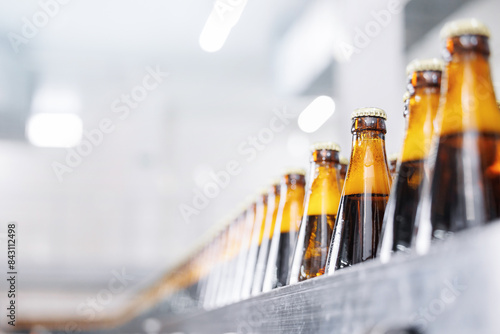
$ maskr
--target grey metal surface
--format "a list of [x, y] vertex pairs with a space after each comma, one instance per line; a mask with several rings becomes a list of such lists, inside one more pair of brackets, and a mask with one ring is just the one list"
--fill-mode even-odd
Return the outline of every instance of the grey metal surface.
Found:
[[180, 311], [179, 306], [168, 306], [166, 302], [120, 329], [120, 333], [142, 332], [143, 319], [156, 317], [162, 324], [161, 333], [330, 333], [416, 333], [409, 328], [417, 328], [424, 333], [500, 333], [500, 268], [497, 258], [500, 247], [500, 224], [496, 223], [477, 230], [470, 230], [460, 234], [445, 244], [435, 245], [429, 254], [422, 256], [398, 256], [390, 263], [386, 265], [373, 261], [342, 270], [329, 277], [321, 277], [291, 286], [281, 288], [241, 302], [211, 311], [190, 311], [183, 315], [171, 313]]

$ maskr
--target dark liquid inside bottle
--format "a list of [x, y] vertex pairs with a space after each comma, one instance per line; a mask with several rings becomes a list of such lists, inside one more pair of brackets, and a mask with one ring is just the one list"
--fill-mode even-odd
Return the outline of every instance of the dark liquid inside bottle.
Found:
[[431, 193], [433, 194], [431, 208], [431, 220], [433, 224], [432, 234], [434, 238], [443, 239], [450, 233], [462, 230], [500, 217], [500, 134], [488, 133], [467, 132], [462, 133], [440, 136], [433, 178]]
[[281, 232], [280, 235], [278, 250], [278, 255], [276, 263], [277, 274], [277, 278], [276, 287], [279, 287], [287, 285], [287, 281], [290, 269], [291, 262], [291, 258], [294, 250], [297, 237], [297, 233], [285, 232]]
[[403, 200], [395, 201], [396, 205], [394, 209], [394, 213], [390, 213], [394, 218], [394, 229], [393, 236], [392, 251], [406, 251], [410, 249], [411, 245], [419, 199], [422, 190], [424, 175], [424, 160], [415, 160], [413, 161], [403, 161], [400, 165], [399, 174], [397, 174], [395, 179], [396, 185], [394, 196]]
[[339, 237], [340, 246], [338, 259], [336, 265], [336, 269], [347, 267], [374, 258], [375, 253], [378, 245], [382, 223], [386, 205], [388, 198], [388, 194], [355, 194], [344, 196], [339, 208], [339, 220], [337, 227], [343, 225], [342, 233]]
[[[325, 273], [326, 262], [329, 250], [330, 242], [336, 218], [336, 215], [311, 215], [307, 217], [306, 226], [306, 235], [310, 237], [304, 241], [304, 247], [305, 251], [300, 270], [299, 281], [303, 281], [315, 277], [322, 275]], [[318, 228], [322, 233], [317, 234]]]

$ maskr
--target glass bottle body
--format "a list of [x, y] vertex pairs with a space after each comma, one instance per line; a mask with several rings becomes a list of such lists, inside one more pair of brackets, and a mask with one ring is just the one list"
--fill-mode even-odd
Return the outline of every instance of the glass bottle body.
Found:
[[268, 210], [268, 194], [262, 194], [258, 199], [255, 208], [255, 212], [250, 241], [247, 254], [244, 274], [241, 291], [241, 300], [250, 297], [251, 293], [257, 259], [265, 226], [265, 221]]
[[434, 127], [434, 123], [439, 104], [441, 80], [441, 71], [419, 71], [411, 73], [408, 84], [409, 98], [405, 104], [406, 132], [401, 154], [401, 161], [398, 168], [384, 218], [382, 238], [377, 256], [384, 262], [388, 261], [392, 253], [397, 251], [410, 252], [418, 206], [422, 192], [424, 181], [426, 177], [425, 165], [430, 149]]
[[438, 129], [434, 138], [429, 159], [430, 176], [429, 181], [424, 184], [424, 189], [417, 216], [415, 248], [418, 253], [426, 253], [433, 239], [443, 240], [459, 231], [484, 224], [500, 217], [500, 113], [497, 107], [490, 74], [488, 37], [483, 36], [464, 35], [446, 39], [445, 57], [447, 61], [443, 83], [443, 95], [437, 118]]
[[280, 200], [281, 184], [274, 184], [271, 189], [268, 196], [268, 207], [261, 235], [260, 234], [259, 242], [260, 242], [257, 259], [254, 272], [252, 273], [254, 277], [252, 285], [251, 294], [256, 295], [262, 292], [263, 282], [269, 254], [270, 243], [273, 236]]
[[273, 237], [271, 242], [268, 261], [264, 279], [263, 292], [279, 287], [287, 285], [291, 262], [297, 238], [298, 231], [303, 212], [303, 205], [305, 193], [305, 179], [304, 175], [293, 174], [284, 176], [281, 191], [281, 197]]
[[339, 157], [338, 151], [330, 150], [320, 150], [314, 152], [312, 161], [304, 205], [304, 215], [301, 222], [298, 236], [292, 261], [289, 280], [290, 284], [296, 283], [302, 281], [315, 277], [323, 275], [325, 271], [330, 242], [339, 205], [341, 192], [340, 183], [340, 172], [338, 167]]
[[371, 259], [375, 256], [380, 236], [383, 218], [391, 186], [391, 179], [385, 149], [385, 135], [386, 131], [384, 119], [379, 117], [364, 116], [354, 118], [352, 130], [353, 134], [353, 145], [349, 167], [332, 238], [328, 262], [328, 273], [332, 274], [337, 270]]

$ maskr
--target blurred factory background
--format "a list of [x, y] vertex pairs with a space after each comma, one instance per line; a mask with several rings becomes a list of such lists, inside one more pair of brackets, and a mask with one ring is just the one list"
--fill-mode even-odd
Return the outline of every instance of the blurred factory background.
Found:
[[[439, 57], [441, 46], [438, 33], [444, 20], [474, 16], [491, 26], [492, 66], [496, 86], [500, 88], [500, 3], [496, 1], [429, 1], [252, 0], [236, 10], [244, 1], [224, 1], [220, 10], [234, 16], [235, 24], [223, 46], [216, 52], [217, 40], [199, 40], [215, 1], [164, 1], [110, 0], [106, 1], [4, 0], [0, 6], [0, 242], [4, 242], [7, 222], [18, 222], [19, 256], [18, 319], [99, 318], [120, 312], [135, 293], [187, 256], [208, 231], [287, 166], [308, 167], [309, 145], [316, 141], [332, 140], [341, 144], [343, 156], [350, 156], [350, 113], [359, 106], [378, 106], [388, 111], [387, 153], [399, 151], [404, 131], [402, 96], [405, 90], [405, 66], [412, 58]], [[124, 285], [93, 306], [90, 301], [119, 280]], [[320, 95], [334, 99], [318, 99], [298, 124], [299, 115]], [[214, 187], [213, 174], [218, 175], [219, 186]], [[7, 298], [0, 294], [1, 309]]]

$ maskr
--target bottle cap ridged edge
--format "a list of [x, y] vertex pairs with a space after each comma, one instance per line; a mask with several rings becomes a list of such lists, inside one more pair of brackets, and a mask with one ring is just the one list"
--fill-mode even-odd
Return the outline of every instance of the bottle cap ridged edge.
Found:
[[283, 175], [306, 175], [306, 173], [305, 169], [301, 168], [288, 168], [284, 170]]
[[410, 98], [410, 94], [409, 92], [405, 92], [403, 96], [403, 102], [405, 102]]
[[270, 187], [277, 186], [275, 185], [280, 185], [281, 183], [281, 177], [277, 177], [273, 179], [272, 178], [270, 185]]
[[441, 71], [441, 73], [444, 69], [444, 62], [441, 60], [436, 58], [433, 58], [429, 59], [416, 59], [410, 62], [406, 68], [406, 74], [409, 75], [415, 72], [422, 71]]
[[235, 216], [237, 217], [244, 213], [251, 205], [254, 201], [255, 203], [255, 196], [248, 196], [243, 202], [239, 203], [237, 207], [235, 212]]
[[397, 153], [392, 153], [394, 154], [390, 154], [388, 158], [389, 161], [393, 161], [398, 160], [399, 156], [399, 154]]
[[[266, 186], [261, 186], [263, 187], [259, 188], [258, 192], [259, 196], [265, 195], [268, 194], [269, 190], [272, 185], [272, 183], [270, 183], [270, 184]], [[274, 180], [273, 181], [274, 183]]]
[[351, 116], [351, 120], [358, 117], [369, 116], [382, 118], [386, 120], [387, 119], [387, 115], [385, 111], [379, 108], [371, 107], [366, 107], [362, 108], [359, 108], [354, 111]]
[[311, 151], [322, 150], [331, 150], [335, 151], [340, 152], [341, 148], [340, 147], [337, 143], [333, 142], [316, 142], [318, 143], [314, 143], [311, 147]]
[[440, 35], [441, 39], [445, 39], [454, 37], [462, 35], [480, 35], [490, 37], [490, 30], [485, 24], [480, 21], [476, 19], [462, 19], [460, 20], [452, 21], [445, 24], [441, 30]]

